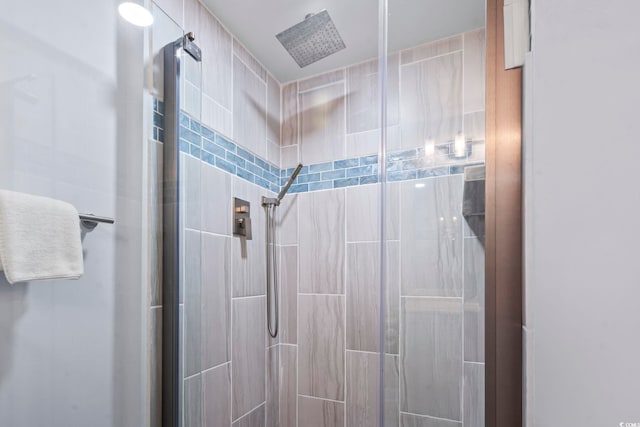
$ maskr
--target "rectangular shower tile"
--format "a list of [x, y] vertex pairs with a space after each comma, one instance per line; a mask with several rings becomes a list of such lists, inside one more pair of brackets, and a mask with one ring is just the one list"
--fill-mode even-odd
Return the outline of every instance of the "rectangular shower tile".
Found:
[[268, 75], [267, 80], [267, 139], [274, 142], [279, 146], [280, 144], [280, 134], [281, 112], [281, 96], [280, 85], [272, 76]]
[[206, 126], [208, 126], [212, 129], [224, 135], [231, 136], [233, 133], [233, 113], [228, 109], [223, 107], [206, 94], [203, 94], [202, 99], [202, 123]]
[[202, 373], [203, 383], [204, 424], [207, 427], [228, 426], [231, 418], [230, 410], [231, 406], [231, 364], [224, 364], [215, 368]]
[[402, 413], [400, 416], [400, 427], [461, 427], [464, 425], [459, 422], [423, 416], [416, 415], [412, 414]]
[[280, 345], [280, 375], [281, 381], [279, 387], [279, 392], [280, 406], [279, 410], [280, 420], [280, 427], [296, 427], [297, 417], [297, 346]]
[[271, 140], [267, 140], [267, 160], [271, 163], [279, 167], [281, 162], [281, 158], [280, 154], [281, 152], [281, 148], [280, 144]]
[[344, 412], [344, 403], [299, 396], [298, 400], [299, 418], [301, 421], [300, 425], [306, 427], [345, 427]]
[[181, 195], [180, 200], [182, 217], [185, 227], [196, 230], [200, 230], [201, 224], [201, 199], [202, 195], [201, 188], [201, 160], [182, 154], [180, 156], [180, 165], [182, 166], [181, 175]]
[[285, 245], [298, 244], [298, 200], [300, 196], [295, 194], [287, 194], [276, 211], [278, 218], [278, 236], [280, 240], [279, 243]]
[[177, 23], [182, 26], [183, 20], [183, 0], [159, 0], [155, 2], [163, 11]]
[[485, 36], [485, 29], [476, 30], [464, 33], [464, 112], [473, 112], [485, 109], [485, 71], [486, 67]]
[[151, 326], [150, 337], [149, 360], [150, 366], [149, 370], [150, 376], [150, 427], [161, 426], [162, 418], [162, 307], [150, 308], [150, 328]]
[[234, 56], [234, 87], [233, 107], [234, 129], [234, 140], [239, 144], [262, 158], [266, 158], [266, 87], [265, 82], [257, 77], [254, 73], [250, 71], [244, 63]]
[[401, 183], [401, 210], [402, 232], [400, 237], [402, 254], [401, 267], [402, 295], [415, 296], [462, 296], [462, 221], [462, 177], [458, 175], [433, 178]]
[[230, 360], [231, 347], [230, 338], [231, 314], [231, 289], [230, 264], [231, 238], [202, 233], [202, 256], [201, 269], [202, 273], [201, 280], [202, 324], [201, 328], [202, 356], [202, 370], [217, 366]]
[[265, 317], [265, 297], [235, 298], [233, 302], [232, 347], [232, 378], [233, 402], [232, 407], [233, 419], [236, 420], [260, 404], [265, 401]]
[[[346, 139], [346, 157], [350, 158], [362, 156], [375, 155], [379, 152], [381, 138], [381, 134], [379, 129], [369, 131], [347, 134]], [[386, 142], [387, 150], [390, 151], [398, 150], [400, 147], [400, 126], [396, 124], [387, 126]]]
[[401, 64], [404, 65], [413, 62], [427, 59], [463, 49], [463, 41], [461, 35], [456, 35], [451, 37], [427, 43], [405, 50], [401, 51]]
[[298, 89], [297, 82], [293, 82], [282, 86], [282, 106], [281, 145], [286, 146], [294, 145], [298, 144]]
[[403, 66], [401, 72], [401, 103], [400, 108], [402, 148], [412, 148], [424, 146], [426, 141], [432, 141], [436, 144], [446, 143], [454, 140], [457, 133], [462, 130], [462, 53], [459, 52], [425, 61]]
[[202, 293], [201, 285], [202, 279], [201, 272], [201, 233], [196, 231], [186, 230], [184, 234], [184, 281], [182, 284], [184, 295], [184, 309], [185, 315], [184, 332], [184, 378], [194, 375], [202, 370], [201, 358], [202, 352], [201, 345], [202, 341], [201, 330], [201, 301]]
[[464, 363], [464, 393], [463, 398], [464, 416], [463, 421], [465, 427], [485, 427], [485, 365], [477, 363]]
[[260, 80], [266, 83], [267, 75], [267, 71], [253, 55], [238, 41], [238, 39], [234, 38], [233, 43], [233, 51], [236, 56], [250, 69], [260, 78]]
[[335, 400], [344, 400], [344, 359], [345, 355], [344, 330], [344, 297], [340, 296], [316, 295], [299, 295], [299, 373], [298, 390], [299, 394]]
[[458, 421], [461, 420], [460, 405], [462, 382], [462, 301], [458, 298], [428, 298], [404, 297], [402, 301], [401, 317], [402, 331], [400, 346], [400, 411]]
[[241, 418], [233, 422], [232, 427], [265, 427], [265, 405], [263, 404]]
[[201, 222], [203, 231], [219, 234], [227, 235], [231, 235], [231, 177], [226, 173], [209, 165], [203, 164], [201, 168], [201, 199], [202, 217]]
[[299, 226], [299, 252], [300, 292], [307, 293], [324, 293], [339, 294], [344, 293], [344, 282], [345, 232], [344, 228], [345, 214], [345, 195], [344, 190], [302, 193], [298, 197], [299, 218], [301, 218]]
[[385, 414], [383, 427], [398, 427], [399, 423], [398, 415], [400, 402], [399, 401], [399, 355], [385, 355], [384, 376], [384, 414]]
[[353, 65], [347, 68], [347, 133], [353, 133], [367, 131], [380, 128], [380, 100], [379, 87], [378, 64], [378, 60], [373, 60]]
[[202, 427], [202, 382], [201, 375], [199, 374], [184, 380], [184, 403], [183, 407], [184, 413], [184, 423], [185, 427]]
[[279, 248], [280, 258], [280, 313], [280, 326], [281, 328], [280, 339], [282, 343], [297, 344], [297, 299], [298, 295], [297, 291], [298, 279], [298, 246], [287, 246]]
[[[347, 351], [347, 381], [346, 412], [347, 426], [354, 427], [379, 427], [379, 380], [380, 358], [379, 354]], [[385, 420], [384, 427], [398, 426], [398, 405], [397, 401], [398, 381], [397, 356], [385, 356], [385, 364], [384, 368], [385, 382]]]
[[380, 130], [376, 129], [374, 130], [348, 134], [346, 135], [346, 157], [355, 157], [374, 154], [378, 152], [379, 150], [381, 138]]
[[379, 351], [379, 326], [380, 306], [379, 302], [380, 288], [379, 272], [380, 264], [379, 253], [380, 245], [376, 243], [352, 243], [347, 245], [347, 271], [348, 277], [346, 291], [347, 324], [347, 349], [374, 352]]
[[478, 238], [464, 238], [464, 280], [464, 349], [465, 361], [480, 362], [484, 362], [484, 353], [485, 331], [484, 325], [485, 311], [484, 313], [485, 277], [484, 273], [485, 267], [485, 257], [484, 242]]
[[[380, 289], [380, 243], [348, 243], [347, 248], [348, 284], [346, 294], [347, 324], [347, 349], [374, 352], [380, 351], [379, 343]], [[399, 246], [397, 242], [387, 242], [387, 280], [384, 285], [386, 290], [385, 307], [385, 352], [398, 354], [398, 329], [399, 321], [398, 317], [399, 293]]]
[[150, 234], [150, 265], [149, 269], [151, 277], [150, 293], [151, 291], [150, 306], [157, 306], [162, 304], [162, 269], [163, 249], [162, 198], [163, 148], [163, 144], [154, 142], [149, 144], [149, 180], [152, 184], [149, 194], [149, 198], [150, 222], [149, 226]]
[[298, 81], [299, 92], [303, 92], [311, 90], [320, 87], [343, 81], [345, 78], [345, 69], [340, 69], [332, 71], [327, 72], [305, 79]]
[[378, 427], [380, 424], [378, 420], [378, 407], [380, 403], [379, 395], [380, 379], [379, 381], [380, 367], [380, 355], [373, 353], [364, 353], [347, 351], [347, 396], [346, 400], [347, 420], [347, 425], [355, 427]]
[[267, 368], [266, 387], [266, 412], [265, 421], [266, 427], [279, 427], [279, 394], [280, 354], [280, 345], [275, 345], [267, 348], [266, 359]]
[[232, 105], [232, 81], [233, 77], [232, 66], [232, 36], [210, 12], [200, 3], [199, 8], [199, 30], [195, 30], [198, 44], [202, 51], [202, 81], [203, 93], [209, 96], [224, 108], [230, 110]]
[[464, 129], [465, 137], [467, 141], [485, 141], [485, 110], [472, 113], [465, 113], [464, 118]]
[[[381, 207], [380, 186], [376, 185], [349, 187], [346, 191], [347, 208], [346, 206], [347, 236], [347, 242], [370, 241], [381, 241], [379, 220]], [[389, 183], [386, 187], [385, 219], [386, 223], [386, 232], [383, 240], [399, 240], [400, 210], [400, 202], [399, 195], [400, 185], [396, 183]]]
[[345, 84], [341, 82], [299, 94], [299, 101], [300, 115], [299, 119], [300, 127], [300, 133], [301, 161], [306, 164], [312, 164], [325, 162], [335, 159], [344, 157], [345, 149]]

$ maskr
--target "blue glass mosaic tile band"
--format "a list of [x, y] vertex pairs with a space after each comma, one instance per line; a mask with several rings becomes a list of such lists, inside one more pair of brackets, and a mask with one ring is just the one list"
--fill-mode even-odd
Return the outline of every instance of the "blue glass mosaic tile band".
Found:
[[[180, 118], [179, 143], [180, 151], [197, 158], [209, 164], [273, 192], [278, 193], [295, 168], [281, 169], [244, 149], [225, 137], [208, 128], [185, 113], [181, 113]], [[304, 166], [289, 191], [294, 193], [324, 190], [377, 183], [379, 178], [379, 162], [377, 154]], [[387, 178], [389, 182], [459, 174], [463, 174], [466, 167], [475, 166], [483, 163], [461, 164], [446, 166], [435, 166], [425, 153], [424, 147], [388, 153], [386, 166]], [[163, 121], [163, 101], [153, 100], [153, 139], [164, 142]], [[447, 145], [436, 148], [445, 152], [440, 154], [453, 158], [453, 150]]]

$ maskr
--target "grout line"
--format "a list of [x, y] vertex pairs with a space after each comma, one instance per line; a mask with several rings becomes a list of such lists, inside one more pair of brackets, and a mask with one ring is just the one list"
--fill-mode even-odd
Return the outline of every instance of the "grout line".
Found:
[[205, 231], [203, 230], [197, 230], [193, 229], [185, 228], [185, 230], [194, 231], [198, 231], [202, 233], [202, 234], [206, 234], [206, 235], [219, 237], [228, 238], [232, 237], [231, 235]]
[[421, 418], [436, 420], [450, 422], [456, 423], [461, 425], [462, 421], [447, 419], [448, 418], [443, 418], [425, 415], [412, 413], [408, 412], [400, 411], [400, 414], [413, 416]]
[[258, 405], [241, 416], [234, 420], [232, 424], [237, 423], [237, 422], [251, 414], [262, 406], [264, 405], [265, 407], [265, 413], [266, 411], [266, 401], [263, 401]]
[[223, 366], [232, 363], [229, 361], [222, 363], [212, 367], [206, 369], [201, 371], [200, 374], [204, 374], [208, 372]]
[[345, 81], [345, 79], [340, 79], [331, 82], [325, 83], [321, 85], [316, 86], [300, 91], [298, 91], [298, 95], [302, 95], [319, 90], [329, 88], [329, 87], [341, 84], [344, 85]]
[[183, 381], [186, 381], [194, 378], [201, 375], [201, 372], [197, 372], [197, 373], [191, 375], [183, 378]]
[[[233, 48], [232, 47], [233, 55], [259, 80], [260, 80], [260, 82], [266, 86], [267, 82], [266, 76], [264, 80], [255, 70], [254, 71], [252, 66], [242, 59], [239, 54], [235, 52]], [[258, 62], [258, 63], [265, 72], [265, 74], [269, 74], [266, 72], [266, 68], [262, 66], [246, 47], [242, 46], [249, 55]], [[238, 38], [233, 37], [233, 38], [234, 43], [237, 39]]]
[[316, 293], [308, 293], [300, 292], [299, 295], [310, 296], [321, 296], [340, 297], [344, 297], [345, 295], [346, 294], [342, 294]]
[[336, 400], [307, 395], [299, 394], [299, 397], [307, 398], [312, 399], [325, 401], [337, 403], [341, 404], [345, 404], [345, 402], [343, 401]]
[[[230, 421], [229, 425], [233, 424], [234, 391], [233, 368], [234, 343], [233, 338], [233, 330], [234, 324], [233, 320], [235, 309], [233, 299], [233, 294], [235, 274], [233, 267], [233, 240], [228, 244], [229, 256], [227, 262], [228, 271], [230, 272], [229, 276], [230, 283], [229, 290], [229, 294], [226, 299], [229, 304], [230, 321], [229, 344], [229, 354], [231, 363], [230, 366], [230, 388], [229, 411]], [[232, 176], [229, 181], [230, 195], [234, 194], [235, 186], [235, 180]], [[232, 97], [232, 103], [233, 101], [233, 95]], [[228, 210], [232, 211], [232, 208]], [[232, 213], [233, 212], [229, 212], [227, 214]]]
[[[364, 240], [360, 241], [347, 241], [347, 245], [371, 244], [380, 244], [381, 240]], [[401, 239], [382, 239], [382, 241], [389, 243], [390, 242], [395, 242], [399, 243]]]
[[[343, 398], [345, 402], [344, 409], [344, 419], [347, 423], [347, 407], [346, 402], [348, 393], [347, 374], [347, 355], [346, 351], [347, 347], [347, 304], [346, 291], [347, 293], [346, 279], [349, 273], [347, 251], [348, 247], [347, 242], [348, 229], [347, 225], [348, 199], [348, 192], [345, 188], [343, 191], [344, 203], [342, 208], [343, 220], [344, 239], [343, 264], [344, 268], [342, 285], [345, 296], [342, 300], [343, 306], [343, 367], [344, 383], [343, 381], [344, 394]], [[346, 107], [345, 109], [345, 121], [346, 119]], [[346, 146], [342, 149], [346, 151]], [[345, 71], [345, 79], [346, 77], [346, 69]]]
[[[410, 62], [402, 63], [401, 58], [400, 59], [400, 67], [408, 66], [418, 64], [422, 62], [425, 62], [444, 57], [450, 55], [463, 52], [463, 49], [456, 49], [458, 50], [453, 50], [445, 53], [439, 54], [432, 56], [415, 60]], [[417, 46], [413, 48], [408, 49], [414, 49], [421, 46]]]
[[[300, 321], [299, 323], [300, 315], [300, 201], [296, 198], [295, 204], [296, 212], [296, 243], [297, 241], [296, 250], [296, 344], [297, 342], [296, 351], [296, 363], [295, 370], [296, 380], [295, 403], [295, 427], [298, 427], [299, 423], [299, 379], [300, 377], [299, 372], [300, 336]], [[297, 101], [297, 82], [296, 84], [296, 103]], [[296, 115], [298, 115], [297, 110], [296, 111]]]
[[232, 297], [232, 300], [239, 300], [257, 298], [261, 298], [265, 297], [265, 294], [260, 294], [262, 295], [254, 295], [246, 296]]
[[461, 301], [463, 298], [462, 296], [458, 297], [454, 297], [434, 296], [421, 296], [405, 295], [401, 295], [401, 298], [410, 298], [431, 299], [441, 299], [457, 301]]
[[[380, 352], [367, 351], [359, 350], [346, 349], [346, 352], [358, 353], [375, 355], [378, 356], [382, 355], [381, 354]], [[386, 356], [388, 354], [391, 355], [390, 353], [385, 353]]]

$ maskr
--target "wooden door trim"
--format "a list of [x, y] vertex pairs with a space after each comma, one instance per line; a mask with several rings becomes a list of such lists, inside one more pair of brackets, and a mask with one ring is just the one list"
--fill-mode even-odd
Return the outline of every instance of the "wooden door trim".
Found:
[[522, 220], [522, 167], [521, 163], [522, 131], [522, 69], [504, 70], [504, 31], [503, 0], [487, 0], [486, 67], [486, 236], [485, 244], [486, 264], [485, 332], [486, 370], [485, 375], [486, 427], [516, 427], [522, 425]]

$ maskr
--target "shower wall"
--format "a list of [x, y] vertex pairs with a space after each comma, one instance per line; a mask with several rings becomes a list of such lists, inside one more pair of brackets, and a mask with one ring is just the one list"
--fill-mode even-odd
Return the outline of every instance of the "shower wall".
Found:
[[84, 274], [79, 280], [34, 281], [9, 285], [0, 271], [0, 425], [14, 427], [78, 425], [104, 427], [119, 425], [144, 425], [148, 416], [144, 399], [146, 388], [146, 356], [142, 344], [146, 335], [144, 269], [142, 254], [142, 138], [142, 32], [121, 21], [112, 0], [69, 0], [64, 3], [64, 14], [59, 2], [25, 0], [20, 2], [2, 1], [0, 19], [0, 53], [3, 59], [0, 68], [0, 188], [63, 200], [74, 205], [79, 211], [115, 218], [115, 224], [102, 224], [83, 236]]
[[[181, 135], [183, 170], [186, 284], [183, 306], [185, 425], [284, 426], [378, 426], [379, 319], [379, 215], [378, 180], [379, 110], [377, 62], [373, 60], [281, 86], [198, 1], [158, 1], [188, 31], [194, 31], [203, 50], [202, 81], [189, 77], [197, 74], [187, 68]], [[388, 196], [385, 210], [387, 273], [385, 336], [385, 426], [483, 425], [483, 234], [472, 230], [462, 218], [462, 174], [465, 166], [484, 162], [484, 30], [478, 30], [390, 55]], [[277, 340], [268, 339], [265, 321], [265, 220], [259, 197], [277, 191], [300, 160], [306, 165], [279, 208], [277, 245], [280, 263], [280, 333]], [[245, 244], [231, 234], [231, 197], [251, 201], [254, 239]], [[156, 123], [150, 161], [161, 169], [162, 105], [160, 93], [155, 106]], [[161, 313], [160, 280], [152, 284], [151, 318], [155, 321], [154, 348], [159, 348]], [[153, 367], [152, 425], [160, 425], [159, 352]], [[455, 152], [454, 138], [461, 131], [466, 135], [463, 154]], [[160, 272], [159, 253], [154, 264]]]
[[[480, 29], [389, 55], [387, 198], [385, 205], [387, 271], [385, 300], [385, 426], [484, 426], [484, 258], [482, 217], [469, 226], [462, 216], [463, 171], [466, 166], [484, 163], [484, 30]], [[284, 199], [279, 241], [282, 264], [281, 314], [282, 328], [280, 352], [282, 371], [280, 411], [281, 426], [378, 426], [379, 315], [380, 311], [379, 266], [380, 243], [379, 221], [380, 203], [377, 182], [380, 129], [377, 61], [371, 61], [283, 85], [282, 168], [290, 168], [300, 161], [306, 165], [291, 190], [300, 194]], [[463, 151], [456, 151], [455, 137], [464, 133]]]

